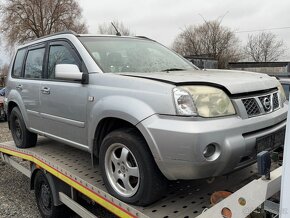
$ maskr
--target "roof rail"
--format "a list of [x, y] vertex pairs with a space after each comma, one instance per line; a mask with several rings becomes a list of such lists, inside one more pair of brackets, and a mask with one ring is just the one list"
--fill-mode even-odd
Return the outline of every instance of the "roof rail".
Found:
[[64, 34], [71, 34], [77, 36], [78, 34], [73, 31], [69, 31], [71, 30], [67, 31], [63, 31], [47, 35], [37, 38], [34, 39], [26, 43], [34, 42], [42, 39], [43, 39], [53, 36]]
[[136, 36], [134, 37], [145, 39], [152, 41], [156, 41], [152, 39], [145, 36]]

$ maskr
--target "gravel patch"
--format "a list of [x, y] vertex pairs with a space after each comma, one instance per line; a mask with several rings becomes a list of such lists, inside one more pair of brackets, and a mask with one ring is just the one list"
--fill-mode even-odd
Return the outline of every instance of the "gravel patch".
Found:
[[29, 218], [40, 217], [36, 204], [34, 197], [34, 193], [30, 191], [30, 187], [29, 186], [30, 182], [28, 178], [19, 172], [15, 170], [11, 167], [7, 165], [0, 162], [0, 190], [1, 188], [0, 197], [0, 217], [13, 217]]
[[11, 141], [12, 139], [12, 135], [11, 137], [10, 131], [8, 127], [8, 123], [6, 122], [1, 122], [0, 120], [0, 142]]
[[[41, 217], [38, 211], [38, 209], [35, 201], [34, 192], [30, 190], [30, 180], [25, 176], [21, 173], [10, 166], [6, 164], [0, 159], [0, 218], [4, 217], [19, 218], [36, 218]], [[13, 140], [8, 126], [7, 122], [0, 122], [0, 143]], [[115, 218], [115, 216], [100, 206], [96, 205], [92, 205], [94, 206], [89, 206], [93, 212], [97, 217], [110, 218]], [[73, 213], [72, 213], [65, 217], [77, 218], [80, 217]]]
[[[29, 179], [21, 173], [11, 167], [0, 160], [0, 217], [30, 218], [40, 217], [36, 204], [34, 197], [34, 193], [30, 191], [30, 186], [29, 188], [30, 183]], [[12, 135], [11, 137], [10, 131], [8, 127], [7, 122], [0, 122], [0, 142], [3, 142], [12, 140]]]

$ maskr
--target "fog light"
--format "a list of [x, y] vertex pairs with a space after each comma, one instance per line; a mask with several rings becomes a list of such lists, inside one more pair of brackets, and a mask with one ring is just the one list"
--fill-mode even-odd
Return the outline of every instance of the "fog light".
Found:
[[203, 152], [204, 157], [207, 158], [208, 158], [215, 154], [216, 150], [216, 145], [214, 144], [211, 144], [207, 145]]

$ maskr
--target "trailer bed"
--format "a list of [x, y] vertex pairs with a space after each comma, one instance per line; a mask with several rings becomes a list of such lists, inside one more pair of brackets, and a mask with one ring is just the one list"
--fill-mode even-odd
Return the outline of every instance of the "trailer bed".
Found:
[[211, 194], [216, 191], [229, 191], [234, 192], [253, 180], [258, 178], [256, 164], [226, 176], [219, 177], [214, 180], [176, 181], [170, 183], [167, 194], [159, 201], [147, 207], [140, 207], [129, 205], [108, 194], [104, 185], [99, 168], [93, 168], [91, 164], [90, 154], [72, 147], [46, 138], [40, 138], [36, 147], [25, 149], [20, 149], [16, 148], [13, 142], [0, 143], [0, 153], [6, 154], [26, 160], [34, 163], [45, 170], [97, 203], [118, 216], [123, 217], [165, 217], [163, 218], [178, 217], [187, 218], [192, 217], [196, 217], [202, 213], [206, 209], [211, 207], [210, 198]]

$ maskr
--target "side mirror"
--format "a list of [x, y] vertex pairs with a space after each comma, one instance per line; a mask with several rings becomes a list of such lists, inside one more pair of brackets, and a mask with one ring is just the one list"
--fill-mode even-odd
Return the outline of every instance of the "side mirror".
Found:
[[88, 79], [88, 75], [81, 72], [80, 71], [77, 65], [71, 64], [57, 64], [55, 67], [55, 78], [58, 79], [63, 79], [67, 80], [80, 81], [83, 83], [87, 83]]

